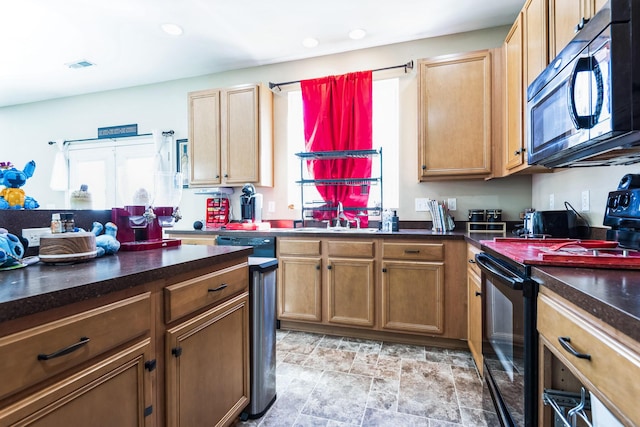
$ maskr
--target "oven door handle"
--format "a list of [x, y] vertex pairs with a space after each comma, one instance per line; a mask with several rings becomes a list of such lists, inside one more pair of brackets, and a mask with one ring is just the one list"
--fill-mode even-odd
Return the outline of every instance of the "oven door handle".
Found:
[[503, 266], [492, 257], [484, 253], [478, 253], [475, 258], [481, 269], [499, 278], [506, 283], [512, 288], [518, 290], [522, 289], [523, 287], [524, 280], [513, 273]]

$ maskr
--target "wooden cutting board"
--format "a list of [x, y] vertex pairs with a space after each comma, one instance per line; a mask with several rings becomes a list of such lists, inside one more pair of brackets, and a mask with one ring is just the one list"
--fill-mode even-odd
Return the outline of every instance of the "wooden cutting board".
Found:
[[59, 233], [44, 235], [40, 237], [40, 242], [39, 257], [41, 261], [52, 263], [64, 263], [73, 262], [95, 258], [97, 254], [95, 235], [90, 232], [72, 232], [68, 233]]

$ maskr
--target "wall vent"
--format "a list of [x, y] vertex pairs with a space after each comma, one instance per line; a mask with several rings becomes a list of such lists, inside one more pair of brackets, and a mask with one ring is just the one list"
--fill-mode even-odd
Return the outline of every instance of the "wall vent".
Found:
[[75, 69], [85, 68], [97, 65], [87, 60], [81, 60], [74, 62], [65, 64], [68, 68]]

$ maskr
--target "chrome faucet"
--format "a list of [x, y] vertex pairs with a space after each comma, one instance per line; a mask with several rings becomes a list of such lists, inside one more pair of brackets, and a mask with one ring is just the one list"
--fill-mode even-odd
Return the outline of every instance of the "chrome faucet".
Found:
[[342, 202], [338, 202], [337, 211], [336, 224], [334, 228], [343, 228], [341, 221], [341, 220], [345, 220], [346, 224], [347, 225], [343, 227], [345, 228], [349, 228], [349, 221], [345, 214], [344, 215], [344, 210]]

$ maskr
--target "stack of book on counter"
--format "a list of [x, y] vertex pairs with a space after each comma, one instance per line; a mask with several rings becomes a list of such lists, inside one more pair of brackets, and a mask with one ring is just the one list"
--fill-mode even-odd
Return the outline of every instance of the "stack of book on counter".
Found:
[[432, 219], [432, 230], [437, 232], [441, 232], [450, 231], [456, 227], [452, 218], [448, 213], [448, 209], [444, 201], [430, 200], [428, 202], [429, 209], [431, 213]]

